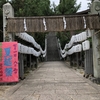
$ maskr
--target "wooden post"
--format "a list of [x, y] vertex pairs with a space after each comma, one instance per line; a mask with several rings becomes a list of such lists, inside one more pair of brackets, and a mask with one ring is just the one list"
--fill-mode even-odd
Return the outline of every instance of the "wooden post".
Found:
[[80, 68], [82, 68], [82, 52], [80, 52], [80, 56], [79, 63]]
[[20, 53], [19, 55], [19, 59], [20, 63], [19, 64], [19, 68], [20, 78], [22, 79], [26, 78], [24, 76], [24, 65], [23, 54]]
[[38, 65], [38, 58], [36, 56], [36, 66], [35, 66], [37, 69]]
[[30, 62], [29, 60], [30, 69], [32, 69], [31, 66], [31, 53], [29, 56]]
[[76, 56], [76, 58], [77, 68], [79, 68], [79, 53], [77, 51]]
[[73, 57], [74, 56], [70, 55], [70, 66], [73, 66], [73, 62], [72, 61]]

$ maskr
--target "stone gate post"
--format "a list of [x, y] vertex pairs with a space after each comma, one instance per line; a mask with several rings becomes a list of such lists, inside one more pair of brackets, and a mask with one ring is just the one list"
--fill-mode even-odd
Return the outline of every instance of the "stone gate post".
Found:
[[14, 12], [13, 8], [10, 3], [7, 3], [3, 5], [3, 41], [12, 41], [13, 39], [13, 34], [9, 33], [7, 33], [7, 18], [13, 18], [14, 16]]
[[[91, 33], [92, 33], [92, 46], [93, 46], [93, 67], [94, 67], [94, 76], [95, 78], [100, 78], [100, 36], [99, 35], [100, 35], [100, 33], [97, 34], [95, 34], [96, 30], [91, 30]], [[91, 10], [91, 14], [98, 14], [98, 11], [97, 10], [100, 10], [100, 1], [99, 0], [94, 0], [91, 6], [91, 9], [90, 10]], [[96, 9], [97, 9], [97, 10]]]

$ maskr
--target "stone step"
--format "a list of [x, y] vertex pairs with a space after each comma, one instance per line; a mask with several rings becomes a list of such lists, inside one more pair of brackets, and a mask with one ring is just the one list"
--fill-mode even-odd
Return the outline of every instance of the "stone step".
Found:
[[59, 61], [60, 60], [59, 55], [57, 44], [57, 39], [55, 34], [53, 33], [49, 33], [47, 36], [47, 61]]

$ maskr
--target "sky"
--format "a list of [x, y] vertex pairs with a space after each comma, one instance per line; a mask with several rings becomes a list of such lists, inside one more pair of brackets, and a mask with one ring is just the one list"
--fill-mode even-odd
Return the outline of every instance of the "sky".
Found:
[[[88, 7], [87, 3], [91, 2], [88, 0], [77, 0], [77, 3], [78, 5], [81, 1], [81, 7], [78, 11], [78, 12], [88, 9]], [[59, 0], [49, 0], [52, 2], [50, 3], [55, 2], [56, 6], [57, 5], [59, 4]]]

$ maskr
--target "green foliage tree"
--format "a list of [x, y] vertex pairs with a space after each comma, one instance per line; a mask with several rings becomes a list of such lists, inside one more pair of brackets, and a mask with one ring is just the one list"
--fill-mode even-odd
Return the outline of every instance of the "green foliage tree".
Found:
[[59, 14], [72, 14], [77, 12], [81, 5], [82, 4], [77, 5], [76, 2], [76, 0], [60, 0], [60, 5], [59, 3], [58, 8]]
[[53, 3], [51, 6], [52, 11], [52, 15], [57, 15], [58, 13], [58, 8], [54, 2]]
[[61, 39], [60, 40], [61, 45], [62, 49], [66, 46], [64, 45], [70, 41], [69, 35], [68, 37], [69, 33], [69, 32], [66, 33], [60, 32], [57, 33], [57, 38]]
[[52, 12], [52, 10], [50, 8], [50, 1], [48, 0], [12, 0], [12, 4], [14, 8], [15, 12], [15, 16], [40, 16], [44, 15], [47, 16], [51, 14]]

